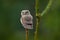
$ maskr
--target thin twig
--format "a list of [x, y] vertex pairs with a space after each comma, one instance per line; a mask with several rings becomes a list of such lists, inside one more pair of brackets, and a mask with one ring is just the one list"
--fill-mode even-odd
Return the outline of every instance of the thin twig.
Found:
[[24, 29], [26, 30], [26, 40], [28, 40], [28, 29]]
[[42, 16], [48, 11], [52, 4], [53, 0], [50, 0], [44, 11], [41, 13], [41, 17]]

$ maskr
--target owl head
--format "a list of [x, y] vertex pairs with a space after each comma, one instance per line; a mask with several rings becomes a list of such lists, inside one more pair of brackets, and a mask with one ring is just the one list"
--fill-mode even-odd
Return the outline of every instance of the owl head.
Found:
[[28, 10], [22, 10], [21, 12], [21, 16], [24, 15], [30, 15], [30, 11]]

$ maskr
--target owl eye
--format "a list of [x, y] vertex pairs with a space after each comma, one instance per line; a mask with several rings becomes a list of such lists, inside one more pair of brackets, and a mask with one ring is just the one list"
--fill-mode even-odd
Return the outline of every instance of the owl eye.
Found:
[[25, 12], [28, 13], [28, 12], [29, 11]]
[[23, 12], [22, 12], [23, 14], [25, 13]]
[[22, 11], [22, 15], [25, 15], [24, 11], [23, 13]]
[[27, 12], [29, 11], [25, 12], [26, 15], [30, 14]]

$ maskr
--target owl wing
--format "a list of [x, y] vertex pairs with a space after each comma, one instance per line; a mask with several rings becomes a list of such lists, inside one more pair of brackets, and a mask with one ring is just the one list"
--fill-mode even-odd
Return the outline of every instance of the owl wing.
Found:
[[27, 21], [23, 19], [25, 19], [24, 16], [20, 18], [20, 21], [23, 25], [24, 21]]
[[22, 21], [22, 18], [20, 18], [21, 25], [22, 23], [23, 25]]

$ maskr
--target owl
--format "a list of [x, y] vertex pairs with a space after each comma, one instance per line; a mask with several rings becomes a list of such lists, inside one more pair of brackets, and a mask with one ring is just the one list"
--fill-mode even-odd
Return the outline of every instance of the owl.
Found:
[[29, 10], [22, 10], [21, 12], [21, 16], [20, 21], [22, 25], [25, 29], [33, 29], [33, 19], [32, 15], [31, 15]]

